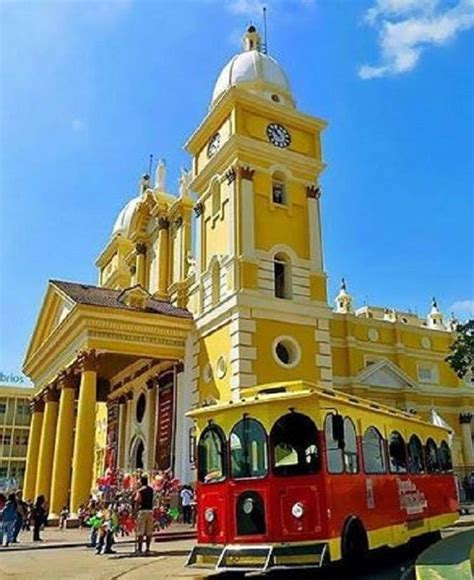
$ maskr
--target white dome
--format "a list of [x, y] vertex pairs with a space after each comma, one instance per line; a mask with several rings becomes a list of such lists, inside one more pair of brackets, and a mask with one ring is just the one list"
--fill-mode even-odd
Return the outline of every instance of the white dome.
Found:
[[[219, 75], [215, 85], [212, 97], [212, 106], [230, 87], [240, 86], [248, 90], [277, 102], [294, 105], [288, 78], [277, 61], [260, 50], [260, 40], [258, 34], [250, 29], [244, 37], [245, 51], [234, 56], [225, 66]], [[253, 40], [251, 36], [255, 36], [254, 43], [250, 45], [257, 48], [249, 49], [248, 39]]]
[[127, 237], [129, 234], [132, 219], [138, 204], [140, 202], [141, 196], [136, 197], [131, 199], [123, 208], [120, 212], [115, 222], [112, 233], [113, 235], [119, 233]]

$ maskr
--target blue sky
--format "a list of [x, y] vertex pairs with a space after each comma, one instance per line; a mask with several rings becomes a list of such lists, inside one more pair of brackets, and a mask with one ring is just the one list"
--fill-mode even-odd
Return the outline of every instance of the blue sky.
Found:
[[[18, 372], [50, 277], [96, 283], [95, 259], [106, 243], [118, 211], [135, 192], [150, 153], [167, 159], [169, 183], [175, 183], [181, 167], [190, 165], [182, 145], [206, 112], [215, 78], [227, 60], [240, 48], [240, 37], [249, 21], [260, 24], [260, 0], [157, 0], [0, 1], [0, 285], [0, 372]], [[474, 309], [473, 268], [474, 105], [472, 59], [474, 52], [474, 8], [472, 0], [271, 0], [266, 3], [269, 11], [269, 51], [287, 71], [300, 109], [330, 121], [324, 136], [324, 156], [328, 167], [322, 180], [325, 260], [332, 300], [344, 275], [355, 300], [426, 313], [433, 294], [447, 316], [452, 309], [465, 318]]]

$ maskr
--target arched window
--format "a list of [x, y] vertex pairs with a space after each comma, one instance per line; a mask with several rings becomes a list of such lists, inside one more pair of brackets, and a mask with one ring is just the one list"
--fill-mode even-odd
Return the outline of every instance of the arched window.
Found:
[[219, 182], [217, 181], [216, 180], [212, 186], [212, 194], [211, 192], [212, 200], [212, 214], [213, 216], [218, 214], [220, 210], [221, 206], [221, 186]]
[[329, 473], [342, 473], [344, 468], [342, 450], [339, 445], [339, 443], [333, 436], [332, 414], [327, 414], [325, 421], [325, 436], [326, 448], [327, 468]]
[[446, 441], [443, 440], [440, 445], [439, 450], [440, 467], [443, 472], [449, 472], [453, 469], [451, 453], [450, 449]]
[[421, 441], [417, 435], [412, 435], [409, 440], [407, 448], [408, 456], [408, 467], [410, 473], [423, 473], [425, 469], [423, 454], [423, 449]]
[[222, 481], [225, 479], [225, 438], [221, 429], [215, 425], [209, 425], [203, 432], [199, 440], [198, 447], [198, 478], [200, 482], [208, 483]]
[[439, 472], [440, 468], [438, 452], [437, 446], [435, 442], [432, 438], [428, 438], [425, 448], [425, 453], [426, 465], [428, 473], [434, 473]]
[[317, 430], [313, 421], [305, 415], [298, 413], [290, 413], [278, 419], [271, 430], [270, 439], [273, 461], [273, 472], [277, 475], [303, 475], [318, 472], [320, 465], [320, 457], [317, 438]]
[[291, 283], [290, 279], [291, 275], [291, 267], [289, 258], [284, 254], [280, 252], [275, 255], [274, 260], [274, 287], [275, 297], [288, 299], [291, 298]]
[[212, 267], [211, 274], [211, 298], [212, 306], [218, 305], [220, 301], [221, 287], [221, 271], [219, 263], [215, 261]]
[[282, 205], [286, 205], [287, 203], [286, 182], [286, 178], [283, 172], [275, 172], [272, 177], [272, 199], [274, 203]]
[[377, 474], [386, 472], [386, 462], [384, 448], [384, 442], [383, 438], [379, 432], [375, 427], [369, 427], [364, 434], [362, 443], [363, 449], [364, 466], [366, 474]]
[[262, 477], [266, 475], [268, 470], [266, 436], [265, 430], [259, 422], [247, 417], [245, 417], [235, 425], [230, 436], [231, 474], [234, 479], [257, 477]]
[[393, 431], [390, 436], [389, 441], [389, 447], [390, 469], [391, 473], [407, 473], [407, 461], [405, 443], [403, 438], [401, 434], [397, 431]]
[[346, 473], [358, 473], [358, 459], [356, 437], [356, 432], [354, 424], [350, 418], [346, 417], [344, 420], [344, 438], [345, 444], [343, 452], [344, 456], [344, 465]]

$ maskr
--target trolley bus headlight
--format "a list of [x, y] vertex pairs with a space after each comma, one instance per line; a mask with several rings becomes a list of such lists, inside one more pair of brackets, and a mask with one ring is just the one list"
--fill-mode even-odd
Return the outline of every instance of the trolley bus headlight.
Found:
[[242, 507], [243, 511], [246, 515], [250, 515], [252, 512], [254, 508], [254, 500], [251, 498], [247, 498], [243, 503]]
[[212, 508], [207, 508], [204, 513], [204, 518], [206, 522], [210, 524], [214, 522], [216, 518], [216, 511]]
[[291, 512], [294, 517], [298, 519], [302, 518], [304, 513], [304, 507], [302, 503], [300, 502], [296, 502], [292, 507]]

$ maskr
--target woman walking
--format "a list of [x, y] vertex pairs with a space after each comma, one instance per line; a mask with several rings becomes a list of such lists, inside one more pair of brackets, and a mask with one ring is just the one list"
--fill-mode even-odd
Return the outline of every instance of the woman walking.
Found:
[[40, 530], [45, 521], [46, 516], [45, 501], [45, 497], [41, 494], [37, 499], [34, 506], [32, 515], [33, 517], [33, 541], [43, 541], [40, 537]]

